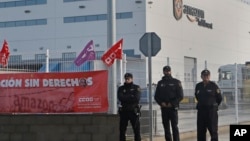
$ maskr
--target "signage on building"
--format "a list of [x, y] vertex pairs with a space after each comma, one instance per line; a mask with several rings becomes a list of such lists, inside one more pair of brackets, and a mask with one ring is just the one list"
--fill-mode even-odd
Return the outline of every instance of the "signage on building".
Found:
[[183, 2], [183, 0], [173, 0], [173, 13], [176, 20], [180, 20], [181, 19], [183, 14], [186, 14], [187, 19], [191, 22], [197, 22], [198, 25], [204, 27], [211, 29], [213, 29], [213, 25], [212, 23], [208, 23], [205, 19], [205, 14], [204, 10], [199, 9], [188, 5], [184, 5]]

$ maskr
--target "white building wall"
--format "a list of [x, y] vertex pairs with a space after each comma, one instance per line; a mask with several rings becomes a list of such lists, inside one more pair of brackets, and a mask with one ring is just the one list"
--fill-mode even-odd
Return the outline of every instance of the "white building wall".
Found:
[[[193, 0], [183, 0], [183, 4], [188, 5], [203, 10], [205, 14], [205, 20], [209, 23], [213, 23], [213, 29], [198, 26], [197, 23], [191, 22], [187, 19], [185, 13], [178, 22], [173, 15], [173, 0], [141, 0], [143, 3], [137, 3], [133, 0], [116, 0], [116, 6], [117, 12], [133, 12], [133, 18], [117, 20], [116, 39], [124, 38], [124, 49], [135, 49], [135, 54], [141, 54], [143, 60], [145, 57], [141, 53], [139, 49], [139, 40], [145, 32], [154, 32], [161, 37], [161, 51], [153, 59], [152, 66], [153, 76], [153, 83], [156, 83], [162, 77], [162, 67], [167, 64], [167, 58], [169, 58], [172, 69], [173, 76], [184, 81], [184, 57], [197, 58], [197, 79], [200, 80], [200, 72], [205, 66], [205, 60], [207, 63], [207, 67], [212, 71], [212, 80], [217, 80], [217, 69], [222, 65], [236, 63], [243, 63], [250, 60], [249, 54], [250, 38], [249, 30], [250, 24], [250, 6], [237, 0], [211, 0], [207, 1]], [[27, 57], [34, 57], [34, 54], [45, 53], [47, 48], [51, 51], [64, 52], [80, 52], [88, 41], [92, 40], [100, 46], [95, 48], [96, 51], [105, 51], [107, 48], [107, 21], [82, 22], [63, 24], [63, 17], [102, 14], [107, 13], [107, 1], [99, 0], [94, 0], [65, 3], [60, 0], [48, 0], [46, 5], [40, 5], [19, 7], [5, 8], [0, 8], [0, 22], [5, 21], [9, 21], [46, 18], [48, 19], [48, 25], [7, 28], [0, 28], [0, 40], [8, 39], [11, 55], [22, 54]], [[128, 65], [136, 68], [128, 68], [129, 71], [143, 70], [138, 78], [143, 78], [137, 82], [143, 82], [143, 85], [147, 84], [148, 70], [145, 66], [147, 66], [147, 62], [142, 66], [134, 64]], [[25, 15], [24, 10], [29, 10], [32, 12]], [[85, 5], [83, 9], [78, 8], [81, 5]], [[72, 46], [68, 50], [67, 46]], [[39, 49], [44, 46], [44, 50]], [[12, 49], [17, 49], [16, 53]], [[52, 57], [62, 57], [60, 55]]]
[[162, 66], [166, 65], [166, 58], [169, 57], [173, 75], [183, 81], [184, 79], [184, 56], [188, 57], [197, 58], [197, 77], [199, 82], [201, 70], [205, 68], [205, 61], [207, 61], [207, 67], [212, 71], [212, 79], [217, 80], [217, 75], [218, 67], [223, 64], [234, 63], [243, 63], [247, 60], [249, 60], [249, 45], [250, 47], [249, 22], [250, 6], [234, 0], [223, 0], [219, 1], [215, 0], [206, 1], [192, 0], [183, 0], [183, 4], [188, 5], [203, 10], [205, 14], [205, 20], [209, 23], [213, 23], [213, 29], [209, 29], [204, 27], [198, 26], [196, 22], [190, 22], [184, 13], [178, 22], [173, 15], [173, 5], [172, 1], [158, 0], [153, 2], [153, 4], [147, 6], [147, 32], [156, 32], [161, 37], [162, 49], [155, 58], [154, 56], [153, 68], [159, 68], [157, 69], [153, 69], [153, 76], [154, 82], [161, 78], [162, 70]]
[[[20, 7], [6, 8], [2, 8], [0, 13], [1, 19], [0, 21], [11, 21], [33, 19], [48, 18], [47, 25], [41, 26], [18, 27], [10, 28], [0, 28], [1, 32], [0, 39], [7, 39], [11, 48], [17, 48], [18, 50], [17, 54], [27, 52], [27, 50], [37, 51], [37, 53], [44, 53], [44, 50], [40, 50], [40, 46], [46, 49], [64, 51], [80, 51], [82, 48], [88, 41], [93, 39], [95, 44], [100, 44], [96, 51], [103, 51], [107, 49], [107, 26], [107, 21], [80, 22], [76, 23], [71, 23], [63, 24], [63, 17], [91, 15], [107, 14], [107, 1], [91, 0], [93, 1], [84, 1], [65, 3], [61, 1], [48, 0], [46, 5], [37, 5]], [[145, 16], [144, 7], [137, 4], [133, 1], [125, 1], [119, 0], [117, 3], [117, 12], [133, 12], [134, 19], [125, 19], [117, 20], [117, 41], [121, 38], [127, 39], [126, 40], [124, 48], [132, 49], [139, 44], [138, 39], [145, 31]], [[30, 9], [31, 13], [27, 14], [23, 12]], [[79, 8], [80, 5], [85, 5], [84, 9]], [[67, 50], [67, 46], [71, 46], [71, 50]], [[9, 13], [7, 17], [5, 13]], [[15, 52], [11, 53], [15, 55]], [[137, 53], [139, 53], [137, 49]]]

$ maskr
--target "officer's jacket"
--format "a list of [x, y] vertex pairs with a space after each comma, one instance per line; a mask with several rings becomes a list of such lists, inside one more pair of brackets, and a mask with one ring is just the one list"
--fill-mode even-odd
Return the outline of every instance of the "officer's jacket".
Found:
[[195, 92], [195, 96], [198, 103], [197, 104], [197, 109], [217, 108], [218, 108], [222, 100], [222, 97], [221, 92], [219, 88], [215, 82], [209, 81], [209, 83], [205, 85], [203, 84], [205, 83], [201, 82], [196, 85]]
[[139, 102], [140, 100], [141, 94], [141, 90], [139, 86], [132, 83], [129, 84], [125, 83], [123, 84], [125, 85], [120, 86], [118, 89], [118, 99], [121, 103], [123, 110], [134, 110], [134, 108], [138, 107]]
[[179, 107], [179, 103], [183, 98], [183, 89], [179, 80], [174, 78], [170, 76], [165, 76], [161, 78], [163, 79], [159, 81], [156, 88], [155, 95], [154, 97], [156, 102], [157, 102], [160, 106], [162, 102], [165, 102], [166, 104], [171, 103], [172, 106], [175, 107]]

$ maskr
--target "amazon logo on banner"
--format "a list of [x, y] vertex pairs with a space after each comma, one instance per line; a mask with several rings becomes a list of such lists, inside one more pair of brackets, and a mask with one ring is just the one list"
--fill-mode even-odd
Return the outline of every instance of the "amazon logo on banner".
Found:
[[205, 13], [203, 10], [187, 5], [185, 5], [183, 4], [183, 0], [173, 0], [173, 14], [175, 18], [177, 21], [181, 19], [183, 14], [186, 14], [187, 19], [191, 22], [197, 22], [199, 26], [205, 27], [211, 29], [213, 29], [213, 25], [212, 23], [208, 23], [205, 19]]

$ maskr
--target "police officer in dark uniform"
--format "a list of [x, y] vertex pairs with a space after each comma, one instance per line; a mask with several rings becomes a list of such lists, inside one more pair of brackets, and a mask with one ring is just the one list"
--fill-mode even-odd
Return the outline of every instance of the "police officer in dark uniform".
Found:
[[128, 126], [128, 122], [129, 120], [131, 124], [134, 132], [134, 140], [137, 141], [141, 141], [140, 128], [140, 123], [139, 119], [140, 113], [140, 108], [139, 103], [141, 95], [141, 91], [139, 86], [134, 84], [133, 81], [133, 76], [131, 73], [127, 73], [124, 75], [125, 81], [124, 85], [120, 86], [118, 89], [118, 98], [121, 103], [121, 106], [123, 106], [119, 108], [120, 122], [120, 141], [126, 141], [126, 135], [125, 137], [127, 126]]
[[164, 75], [157, 85], [155, 95], [155, 100], [161, 108], [162, 118], [163, 125], [165, 133], [165, 137], [166, 141], [172, 141], [172, 139], [170, 129], [170, 121], [171, 123], [172, 130], [173, 136], [173, 141], [179, 141], [180, 139], [179, 135], [178, 120], [178, 113], [179, 103], [183, 98], [183, 89], [181, 83], [178, 79], [173, 78], [171, 74], [171, 70], [170, 66], [166, 66], [164, 67], [163, 68], [163, 73]]
[[202, 82], [196, 84], [195, 91], [195, 96], [197, 101], [197, 105], [196, 107], [198, 111], [197, 114], [197, 141], [206, 141], [206, 136], [207, 128], [209, 132], [211, 137], [211, 141], [218, 141], [218, 115], [217, 111], [220, 104], [222, 100], [222, 96], [219, 88], [215, 82], [210, 81], [210, 71], [206, 69], [201, 72], [201, 74]]

